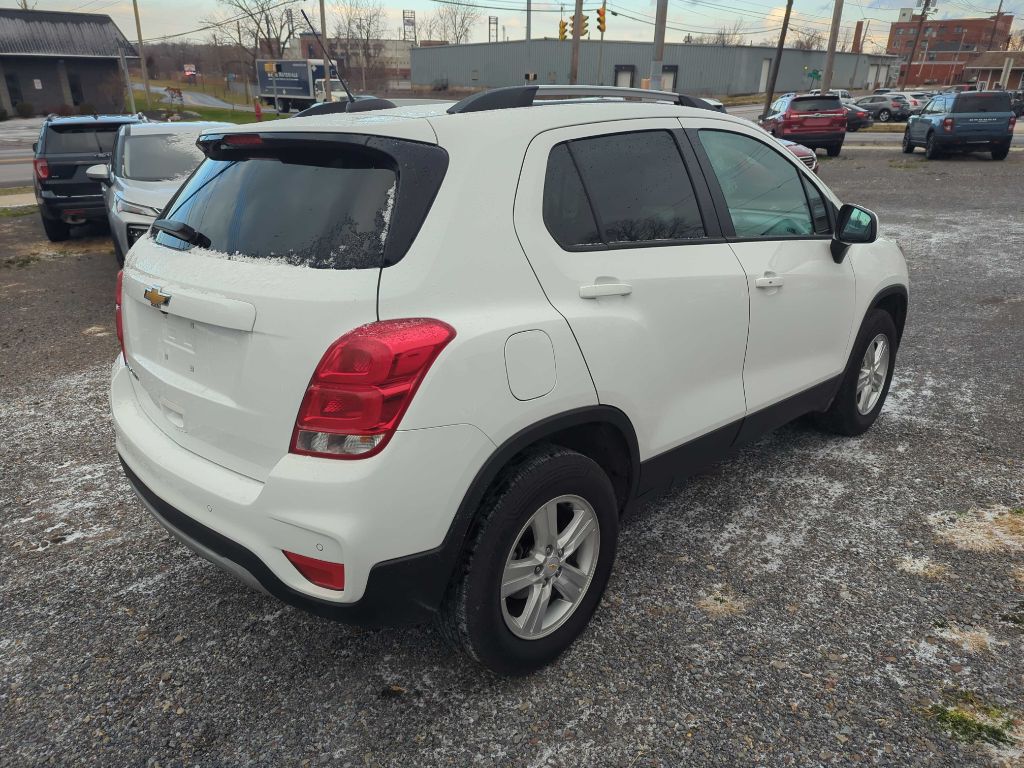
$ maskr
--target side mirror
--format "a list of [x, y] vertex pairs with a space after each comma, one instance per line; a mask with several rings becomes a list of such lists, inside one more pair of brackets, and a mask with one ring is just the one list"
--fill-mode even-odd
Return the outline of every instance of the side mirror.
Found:
[[844, 204], [840, 209], [837, 219], [835, 232], [830, 247], [833, 258], [836, 263], [842, 263], [850, 244], [871, 243], [877, 239], [878, 227], [878, 220], [876, 214], [862, 207], [848, 204]]
[[37, 153], [38, 151], [38, 141], [37, 141], [32, 144], [33, 153]]
[[110, 169], [108, 165], [104, 164], [97, 164], [87, 168], [86, 175], [90, 180], [99, 182], [103, 184], [110, 185]]

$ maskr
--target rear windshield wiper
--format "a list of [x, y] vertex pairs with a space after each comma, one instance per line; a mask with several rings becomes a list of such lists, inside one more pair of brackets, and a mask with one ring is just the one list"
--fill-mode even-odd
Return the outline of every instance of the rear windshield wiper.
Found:
[[166, 233], [185, 242], [204, 248], [209, 248], [212, 242], [209, 238], [185, 223], [167, 219], [158, 219], [151, 225], [153, 229]]

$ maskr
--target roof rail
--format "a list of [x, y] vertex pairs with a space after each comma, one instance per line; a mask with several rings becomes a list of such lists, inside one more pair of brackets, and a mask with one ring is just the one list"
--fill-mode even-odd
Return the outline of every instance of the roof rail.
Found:
[[452, 105], [446, 112], [454, 114], [532, 106], [539, 100], [566, 98], [601, 98], [656, 102], [666, 102], [677, 105], [713, 110], [712, 106], [701, 99], [672, 92], [612, 86], [564, 85], [531, 85], [505, 87], [481, 92], [468, 97]]

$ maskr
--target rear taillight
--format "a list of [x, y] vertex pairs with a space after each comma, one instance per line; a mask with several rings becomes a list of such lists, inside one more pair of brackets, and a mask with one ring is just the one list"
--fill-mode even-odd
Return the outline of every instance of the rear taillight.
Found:
[[47, 160], [43, 158], [35, 158], [33, 162], [34, 169], [36, 176], [40, 181], [48, 179], [50, 175], [50, 171]]
[[338, 591], [343, 591], [345, 585], [344, 564], [321, 560], [287, 551], [283, 551], [286, 557], [296, 568], [302, 576], [315, 585]]
[[365, 458], [381, 451], [393, 434], [430, 366], [456, 334], [451, 326], [438, 320], [422, 318], [381, 321], [362, 326], [344, 335], [329, 347], [315, 370], [304, 397], [297, 417], [290, 448], [291, 453], [333, 458]]
[[948, 117], [943, 120], [942, 125], [944, 132], [952, 132], [954, 125], [954, 118]]
[[116, 333], [122, 355], [127, 363], [124, 339], [122, 313], [122, 295], [123, 269], [117, 273], [115, 296], [115, 319]]
[[1014, 131], [1017, 118], [1014, 114], [1009, 117], [1009, 133]]

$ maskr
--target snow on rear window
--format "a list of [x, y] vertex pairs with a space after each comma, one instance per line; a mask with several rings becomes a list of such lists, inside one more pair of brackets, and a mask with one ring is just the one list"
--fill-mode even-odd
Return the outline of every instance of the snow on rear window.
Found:
[[[206, 159], [170, 206], [168, 218], [185, 223], [210, 240], [210, 248], [194, 250], [213, 257], [325, 269], [380, 268], [396, 198], [397, 177], [393, 168], [379, 156], [349, 151], [326, 153], [322, 150], [294, 149], [268, 156], [226, 160]], [[157, 243], [183, 251], [194, 247], [162, 231], [156, 237]]]

